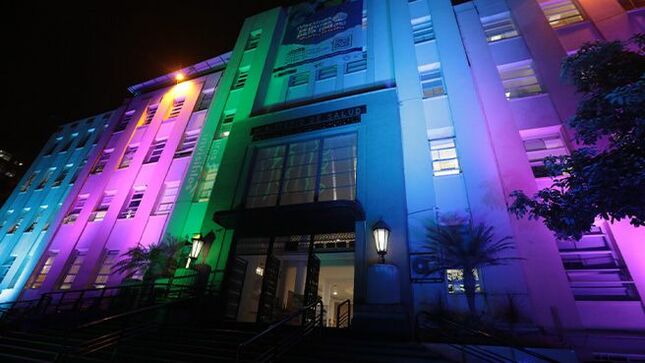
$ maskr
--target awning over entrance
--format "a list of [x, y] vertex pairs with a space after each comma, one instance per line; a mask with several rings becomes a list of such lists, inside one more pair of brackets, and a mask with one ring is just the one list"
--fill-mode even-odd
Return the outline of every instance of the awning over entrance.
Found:
[[215, 222], [228, 229], [235, 229], [241, 236], [261, 236], [321, 233], [349, 232], [354, 231], [356, 221], [365, 221], [365, 212], [358, 201], [330, 201], [293, 205], [223, 211], [216, 212], [213, 217]]

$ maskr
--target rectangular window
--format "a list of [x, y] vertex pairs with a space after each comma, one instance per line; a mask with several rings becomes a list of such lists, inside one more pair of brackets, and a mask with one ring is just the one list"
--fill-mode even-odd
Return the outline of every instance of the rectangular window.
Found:
[[199, 138], [199, 134], [200, 130], [194, 130], [188, 131], [184, 134], [183, 138], [176, 151], [173, 158], [179, 158], [186, 157], [191, 155], [197, 143]]
[[206, 165], [202, 174], [199, 185], [197, 189], [196, 198], [195, 198], [197, 202], [204, 202], [209, 200], [216, 178], [218, 171], [217, 165], [212, 166]]
[[88, 220], [91, 222], [103, 220], [114, 198], [116, 191], [105, 191], [102, 198], [94, 209], [90, 215]]
[[488, 42], [493, 42], [518, 36], [519, 34], [509, 12], [505, 12], [483, 18], [480, 19]]
[[538, 137], [526, 138], [524, 141], [524, 145], [533, 173], [536, 178], [548, 177], [549, 176], [544, 165], [544, 158], [548, 156], [559, 156], [568, 154], [567, 148], [560, 134], [558, 133]]
[[37, 172], [32, 173], [22, 186], [20, 189], [20, 192], [26, 192], [30, 187], [32, 185], [36, 178], [39, 173], [39, 171], [35, 171]]
[[136, 186], [133, 190], [127, 203], [124, 208], [120, 211], [118, 218], [121, 219], [127, 219], [134, 218], [139, 207], [141, 203], [146, 190], [146, 186]]
[[459, 162], [457, 156], [456, 147], [454, 138], [447, 138], [449, 139], [429, 140], [433, 171], [433, 176], [440, 176], [458, 174], [460, 170]]
[[26, 215], [29, 211], [30, 210], [29, 208], [25, 208], [24, 210], [23, 208], [21, 215], [19, 215], [12, 225], [9, 227], [6, 233], [8, 234], [12, 234], [16, 232], [20, 227], [23, 223]]
[[70, 137], [66, 144], [59, 150], [59, 153], [63, 153], [67, 151], [68, 151], [78, 135], [78, 133], [73, 133], [75, 134], [70, 135]]
[[89, 129], [88, 129], [83, 137], [79, 142], [76, 147], [78, 149], [85, 147], [85, 146], [94, 133], [95, 129], [93, 128]]
[[412, 20], [413, 39], [415, 44], [416, 44], [436, 39], [431, 18], [430, 16], [426, 16], [418, 18]]
[[420, 80], [423, 94], [423, 98], [429, 98], [439, 96], [446, 94], [445, 88], [442, 75], [441, 69], [438, 62], [427, 67], [420, 67], [419, 72]]
[[78, 168], [77, 167], [72, 177], [69, 182], [70, 185], [74, 184], [78, 178], [79, 175], [83, 168], [87, 162], [87, 159], [83, 159]]
[[501, 80], [505, 89], [505, 95], [507, 99], [511, 99], [524, 97], [542, 93], [542, 90], [531, 62], [520, 62], [518, 63], [498, 66], [498, 70], [500, 75]]
[[119, 132], [124, 130], [132, 119], [134, 115], [135, 111], [136, 110], [128, 110], [123, 116], [119, 123], [116, 127], [114, 131], [115, 132]]
[[261, 36], [262, 30], [257, 30], [250, 33], [247, 39], [246, 45], [245, 46], [245, 50], [251, 50], [257, 48], [257, 46], [260, 40]]
[[165, 183], [161, 196], [155, 209], [155, 214], [159, 215], [164, 214], [169, 214], [172, 210], [179, 192], [179, 181], [174, 181]]
[[73, 164], [67, 164], [61, 171], [52, 184], [52, 187], [55, 187], [60, 186], [71, 170], [73, 166]]
[[330, 65], [332, 66], [328, 66], [320, 68], [317, 73], [317, 80], [323, 80], [332, 78], [336, 77], [337, 73], [337, 65]]
[[159, 160], [164, 149], [167, 141], [167, 139], [155, 139], [151, 145], [146, 156], [144, 160], [144, 164], [157, 162]]
[[109, 250], [104, 252], [104, 253], [100, 267], [93, 285], [94, 288], [106, 288], [109, 277], [112, 273], [112, 267], [116, 262], [118, 258], [119, 250]]
[[43, 177], [36, 187], [35, 189], [38, 190], [43, 189], [46, 185], [50, 179], [53, 174], [55, 173], [56, 169], [54, 166], [53, 168], [49, 168], [45, 173]]
[[47, 275], [51, 269], [57, 255], [57, 253], [52, 253], [50, 252], [42, 267], [30, 287], [32, 289], [37, 289], [41, 287], [47, 276]]
[[645, 6], [645, 0], [618, 0], [618, 1], [622, 6], [625, 10], [631, 10], [639, 8]]
[[238, 70], [235, 79], [235, 80], [231, 89], [234, 90], [243, 88], [246, 82], [248, 77], [249, 67], [243, 67], [239, 69]]
[[550, 1], [541, 2], [540, 5], [549, 23], [553, 28], [557, 28], [571, 24], [583, 21], [584, 19], [580, 11], [576, 5], [572, 0], [554, 0]]
[[204, 89], [201, 94], [200, 96], [200, 100], [197, 102], [197, 106], [196, 111], [207, 109], [210, 105], [215, 93], [215, 88], [211, 88], [207, 89]]
[[233, 122], [235, 115], [235, 111], [225, 111], [222, 116], [222, 123], [224, 124], [228, 124], [232, 122]]
[[119, 167], [119, 169], [127, 168], [130, 164], [135, 155], [136, 152], [138, 148], [138, 144], [136, 145], [129, 145], [126, 149], [121, 160]]
[[84, 195], [79, 195], [70, 210], [67, 214], [63, 220], [63, 224], [69, 224], [75, 222], [82, 210], [89, 197], [89, 194], [82, 194]]
[[172, 106], [170, 109], [166, 118], [166, 120], [171, 119], [177, 117], [180, 113], [185, 102], [185, 97], [181, 97], [173, 100]]
[[[448, 292], [450, 294], [461, 294], [465, 293], [463, 277], [463, 269], [446, 269], [446, 276]], [[475, 279], [475, 293], [481, 293], [481, 289], [479, 273], [478, 269], [474, 269], [473, 272]]]
[[349, 74], [365, 70], [367, 69], [367, 60], [364, 54], [363, 58], [359, 60], [348, 62], [346, 65], [345, 74]]
[[301, 72], [303, 73], [298, 73], [290, 76], [288, 86], [290, 87], [294, 87], [306, 84], [309, 82], [309, 72]]
[[144, 126], [149, 125], [152, 121], [157, 111], [159, 104], [154, 104], [156, 105], [151, 105], [147, 107], [146, 111], [145, 116], [142, 121], [140, 126]]
[[97, 174], [101, 173], [104, 169], [110, 157], [114, 151], [114, 150], [115, 149], [111, 148], [109, 149], [105, 149], [102, 153], [99, 158], [96, 162], [91, 171], [91, 174]]
[[64, 278], [59, 288], [62, 290], [69, 289], [71, 288], [81, 268], [86, 256], [86, 251], [80, 251], [76, 250], [74, 254], [73, 254], [71, 258], [71, 262]]
[[280, 205], [284, 205], [334, 200], [354, 200], [356, 183], [356, 134], [348, 134], [261, 148], [257, 150], [246, 200], [246, 207], [251, 208]]
[[59, 136], [54, 139], [56, 140], [51, 143], [50, 144], [48, 148], [44, 153], [43, 155], [46, 156], [51, 155], [58, 145], [63, 139], [63, 137], [61, 136]]
[[3, 281], [9, 271], [11, 267], [15, 261], [17, 256], [10, 256], [6, 258], [6, 260], [1, 264], [0, 265], [0, 283]]
[[37, 225], [40, 221], [41, 220], [43, 215], [46, 210], [47, 206], [40, 206], [40, 207], [36, 213], [30, 224], [25, 229], [24, 233], [32, 232], [34, 231]]

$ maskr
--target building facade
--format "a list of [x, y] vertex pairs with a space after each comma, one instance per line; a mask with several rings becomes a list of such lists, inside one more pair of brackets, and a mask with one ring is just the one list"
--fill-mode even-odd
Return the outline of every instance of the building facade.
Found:
[[[240, 321], [270, 321], [320, 296], [325, 304], [327, 325], [335, 325], [334, 310], [348, 299], [353, 303], [355, 326], [367, 328], [386, 325], [399, 327], [399, 332], [412, 330], [417, 312], [444, 306], [454, 310], [466, 310], [461, 270], [432, 273], [425, 228], [432, 223], [488, 224], [495, 227], [496, 237], [512, 236], [514, 248], [505, 255], [522, 259], [477, 271], [477, 306], [491, 317], [506, 309], [511, 295], [526, 322], [575, 344], [589, 354], [645, 354], [637, 334], [645, 329], [645, 256], [641, 251], [645, 232], [624, 222], [601, 221], [579, 241], [560, 241], [540, 222], [516, 219], [507, 212], [510, 192], [520, 189], [530, 194], [549, 184], [542, 161], [545, 156], [564, 154], [577, 147], [564, 122], [576, 112], [577, 95], [559, 80], [560, 61], [589, 40], [625, 40], [644, 29], [645, 13], [639, 0], [475, 0], [454, 5], [448, 0], [351, 0], [311, 2], [270, 10], [246, 19], [231, 55], [184, 70], [189, 79], [166, 88], [163, 78], [132, 87], [136, 95], [115, 112], [119, 118], [103, 135], [94, 158], [80, 173], [86, 176], [65, 199], [56, 227], [22, 297], [31, 299], [46, 291], [118, 285], [120, 276], [104, 274], [128, 247], [159, 241], [166, 234], [181, 237], [198, 232], [216, 237], [202, 252], [201, 261], [225, 273], [225, 317]], [[385, 264], [380, 264], [371, 231], [380, 220], [391, 227]], [[633, 338], [612, 341], [619, 333]]]

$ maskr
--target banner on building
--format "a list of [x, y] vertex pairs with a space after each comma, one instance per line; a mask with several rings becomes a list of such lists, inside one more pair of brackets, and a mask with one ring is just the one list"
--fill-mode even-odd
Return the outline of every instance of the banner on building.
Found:
[[362, 22], [363, 0], [311, 0], [289, 8], [287, 25], [274, 69], [277, 72], [303, 64], [317, 61], [334, 56], [363, 50], [363, 35]]

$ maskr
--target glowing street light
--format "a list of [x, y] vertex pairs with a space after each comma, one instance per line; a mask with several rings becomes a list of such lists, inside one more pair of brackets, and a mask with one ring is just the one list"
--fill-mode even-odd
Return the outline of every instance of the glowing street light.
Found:
[[384, 264], [385, 262], [384, 258], [387, 253], [388, 243], [390, 232], [390, 227], [386, 223], [381, 220], [374, 224], [372, 228], [373, 236], [377, 252], [381, 259], [381, 263]]
[[177, 72], [175, 76], [175, 81], [176, 79], [177, 83], [181, 82], [185, 79], [185, 75], [181, 72]]

